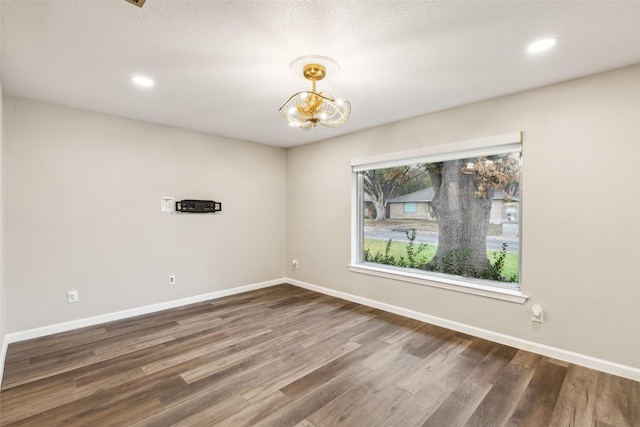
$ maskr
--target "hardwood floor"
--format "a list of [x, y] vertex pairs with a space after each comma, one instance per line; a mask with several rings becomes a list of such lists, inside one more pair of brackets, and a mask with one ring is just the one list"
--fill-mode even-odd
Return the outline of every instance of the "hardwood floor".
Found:
[[498, 344], [288, 285], [281, 285], [185, 307], [9, 345], [0, 398], [1, 426], [278, 426], [447, 426], [640, 426], [640, 383]]

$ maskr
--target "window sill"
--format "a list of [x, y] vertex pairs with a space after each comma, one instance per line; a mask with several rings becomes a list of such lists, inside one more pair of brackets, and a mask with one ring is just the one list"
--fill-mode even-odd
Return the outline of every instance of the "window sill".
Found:
[[428, 286], [443, 289], [517, 303], [524, 304], [529, 297], [524, 295], [518, 290], [486, 285], [481, 283], [483, 281], [474, 279], [462, 280], [456, 279], [449, 276], [436, 273], [425, 274], [421, 272], [414, 273], [407, 269], [395, 269], [390, 266], [386, 266], [382, 267], [376, 264], [365, 263], [356, 265], [350, 264], [348, 269], [352, 272], [380, 277]]

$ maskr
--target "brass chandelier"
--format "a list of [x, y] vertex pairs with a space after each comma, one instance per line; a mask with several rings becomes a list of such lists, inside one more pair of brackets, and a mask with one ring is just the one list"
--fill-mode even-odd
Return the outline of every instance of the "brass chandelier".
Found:
[[333, 128], [345, 123], [349, 117], [351, 110], [350, 102], [334, 99], [329, 93], [316, 91], [316, 82], [323, 79], [327, 74], [327, 67], [321, 63], [324, 59], [337, 67], [336, 63], [332, 59], [321, 57], [304, 57], [292, 63], [292, 68], [302, 60], [314, 60], [314, 62], [303, 64], [302, 73], [304, 77], [312, 82], [312, 90], [299, 92], [290, 97], [279, 109], [280, 113], [288, 120], [290, 126], [305, 130], [309, 130], [319, 126]]

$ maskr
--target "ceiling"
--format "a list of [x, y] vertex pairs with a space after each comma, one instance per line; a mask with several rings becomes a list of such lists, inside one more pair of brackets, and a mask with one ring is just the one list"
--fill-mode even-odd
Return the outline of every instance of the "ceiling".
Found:
[[[281, 147], [296, 146], [424, 114], [624, 66], [640, 63], [640, 1], [371, 1], [337, 1], [148, 0], [142, 9], [122, 0], [13, 1], [1, 0], [2, 81], [4, 94]], [[295, 91], [310, 90], [310, 82], [290, 71], [290, 62], [306, 54], [332, 57], [342, 67], [338, 73], [318, 83], [318, 89], [352, 102], [352, 115], [347, 123], [338, 128], [303, 131], [291, 128], [277, 110]], [[526, 44], [548, 35], [560, 38], [556, 48], [533, 56], [526, 52]], [[131, 76], [139, 74], [153, 78], [156, 86], [144, 89], [131, 84]]]

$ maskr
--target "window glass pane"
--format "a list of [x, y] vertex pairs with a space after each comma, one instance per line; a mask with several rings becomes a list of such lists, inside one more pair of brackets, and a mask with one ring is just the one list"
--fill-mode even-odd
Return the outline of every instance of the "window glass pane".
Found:
[[468, 278], [474, 280], [488, 280], [496, 286], [518, 288], [520, 279], [519, 258], [520, 238], [519, 234], [520, 174], [521, 152], [510, 153], [366, 170], [359, 172], [362, 198], [360, 213], [363, 219], [360, 233], [362, 237], [361, 260], [365, 262], [423, 271], [426, 275], [434, 273]]
[[403, 209], [404, 213], [416, 213], [417, 211], [417, 203], [415, 202], [404, 202], [403, 205]]

